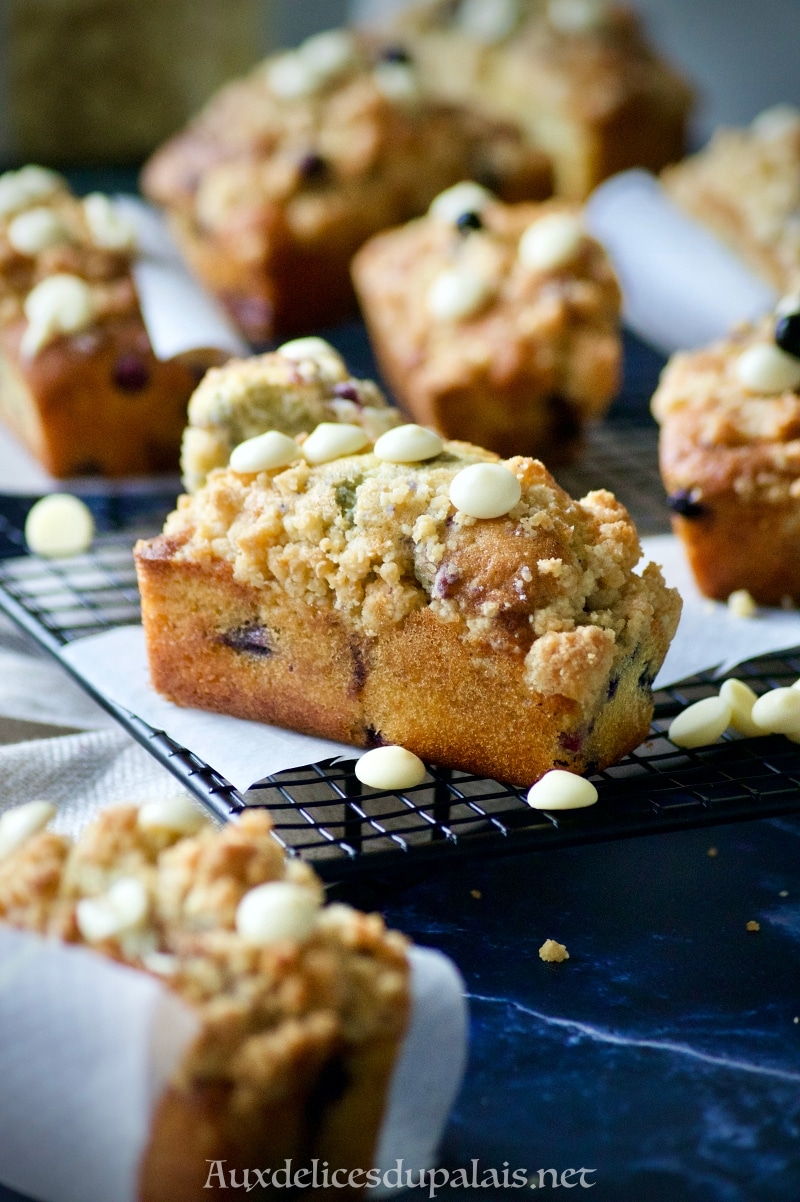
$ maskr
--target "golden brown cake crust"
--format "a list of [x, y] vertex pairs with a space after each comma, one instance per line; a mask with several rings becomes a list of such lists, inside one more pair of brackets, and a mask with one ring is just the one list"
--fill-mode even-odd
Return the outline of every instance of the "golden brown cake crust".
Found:
[[439, 191], [463, 178], [482, 174], [508, 199], [543, 198], [553, 190], [548, 158], [525, 143], [514, 128], [413, 94], [399, 99], [387, 94], [366, 44], [353, 38], [353, 62], [302, 96], [277, 95], [272, 74], [277, 60], [268, 60], [246, 78], [221, 91], [189, 127], [158, 150], [145, 169], [141, 186], [149, 197], [168, 211], [176, 237], [196, 271], [221, 300], [248, 337], [257, 342], [333, 324], [355, 308], [348, 263], [359, 246], [373, 233], [421, 213]]
[[627, 514], [611, 495], [601, 491], [573, 503], [537, 461], [517, 458], [507, 464], [521, 482], [522, 499], [506, 518], [479, 521], [452, 510], [449, 485], [460, 468], [495, 458], [467, 444], [447, 443], [443, 455], [426, 463], [400, 467], [366, 454], [256, 477], [216, 471], [194, 498], [183, 498], [161, 537], [136, 547], [152, 682], [173, 701], [274, 723], [362, 746], [397, 742], [425, 759], [526, 785], [555, 765], [580, 771], [618, 759], [646, 736], [652, 711], [651, 685], [676, 626], [680, 603], [652, 564], [636, 575], [641, 546]]
[[[527, 268], [518, 253], [520, 238], [529, 227], [555, 213], [580, 218], [579, 209], [559, 202], [507, 206], [494, 201], [481, 210], [482, 229], [464, 234], [453, 224], [431, 215], [370, 239], [353, 262], [354, 279], [379, 363], [398, 400], [418, 423], [432, 426], [447, 437], [467, 440], [505, 455], [536, 455], [552, 465], [568, 461], [579, 448], [584, 421], [602, 416], [619, 388], [621, 361], [619, 326], [620, 290], [607, 256], [598, 243], [586, 235], [576, 255], [550, 271]], [[487, 301], [461, 320], [439, 320], [429, 312], [428, 295], [441, 272], [467, 272], [484, 283]]]
[[381, 919], [338, 904], [319, 909], [311, 934], [302, 942], [283, 941], [260, 947], [247, 942], [234, 928], [237, 903], [251, 889], [271, 881], [290, 881], [321, 896], [321, 885], [307, 865], [285, 860], [265, 811], [254, 810], [217, 832], [208, 825], [192, 838], [141, 827], [136, 806], [118, 806], [105, 811], [74, 845], [47, 830], [33, 837], [0, 863], [0, 922], [78, 943], [82, 941], [78, 907], [86, 899], [98, 899], [120, 879], [139, 881], [147, 893], [148, 916], [138, 929], [91, 944], [96, 950], [140, 970], [155, 972], [194, 1010], [200, 1029], [158, 1107], [141, 1173], [141, 1202], [193, 1202], [202, 1197], [210, 1160], [227, 1160], [227, 1169], [281, 1167], [288, 1156], [303, 1168], [315, 1157], [345, 1169], [370, 1167], [390, 1079], [409, 1011], [409, 969], [406, 940], [385, 928]]
[[424, 83], [434, 95], [480, 107], [484, 112], [516, 122], [553, 158], [558, 195], [582, 201], [599, 182], [616, 172], [636, 166], [657, 170], [682, 156], [692, 94], [685, 80], [651, 48], [634, 13], [621, 7], [587, 3], [584, 28], [557, 28], [542, 0], [520, 0], [506, 32], [482, 39], [469, 29], [468, 2], [454, 3], [450, 0], [424, 0], [404, 10], [381, 36], [407, 45], [418, 62]]
[[768, 317], [756, 326], [745, 326], [730, 338], [698, 351], [672, 356], [653, 399], [653, 413], [661, 424], [660, 457], [662, 475], [674, 509], [673, 526], [683, 542], [699, 586], [706, 595], [723, 601], [737, 589], [747, 589], [758, 603], [776, 605], [786, 600], [800, 602], [800, 395], [789, 389], [767, 396], [746, 390], [737, 375], [737, 363], [742, 353], [752, 346], [774, 345], [774, 317]]

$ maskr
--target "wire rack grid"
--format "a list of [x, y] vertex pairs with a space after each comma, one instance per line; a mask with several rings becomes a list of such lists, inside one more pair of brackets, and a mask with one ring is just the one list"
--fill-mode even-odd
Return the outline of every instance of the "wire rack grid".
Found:
[[[649, 739], [620, 763], [592, 777], [601, 796], [598, 806], [559, 813], [534, 811], [526, 804], [525, 791], [469, 774], [431, 766], [423, 784], [398, 794], [363, 788], [353, 774], [353, 761], [326, 761], [264, 778], [243, 796], [199, 756], [97, 692], [73, 670], [76, 680], [221, 820], [251, 805], [269, 807], [277, 838], [290, 853], [308, 858], [329, 879], [369, 871], [383, 873], [448, 858], [598, 841], [800, 811], [800, 747], [777, 735], [754, 740], [731, 735], [713, 746], [689, 751], [676, 748], [665, 735], [670, 719], [687, 704], [717, 691], [709, 673], [657, 694], [655, 717]], [[149, 497], [91, 499], [99, 534], [89, 553], [66, 560], [44, 560], [26, 554], [22, 529], [33, 498], [0, 497], [0, 607], [55, 656], [71, 641], [140, 619], [131, 548], [136, 537], [159, 529], [172, 497], [155, 494]], [[559, 473], [562, 484], [577, 495], [602, 484], [613, 489], [628, 506], [643, 532], [654, 533], [669, 527], [657, 472], [654, 431], [648, 429], [614, 430], [596, 430], [582, 466]], [[800, 677], [800, 652], [753, 661], [738, 671], [759, 693]]]

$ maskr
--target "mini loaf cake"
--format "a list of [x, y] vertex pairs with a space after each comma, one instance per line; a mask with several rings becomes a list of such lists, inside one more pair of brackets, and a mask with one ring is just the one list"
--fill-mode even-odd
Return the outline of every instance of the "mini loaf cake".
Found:
[[781, 294], [800, 286], [800, 110], [781, 105], [761, 113], [748, 128], [719, 130], [704, 150], [662, 173], [662, 181], [671, 198], [725, 242]]
[[[0, 922], [94, 950], [132, 968], [158, 976], [193, 1011], [200, 1028], [156, 1108], [139, 1177], [139, 1202], [198, 1202], [212, 1162], [224, 1160], [229, 1170], [282, 1168], [287, 1157], [304, 1169], [316, 1156], [332, 1169], [370, 1169], [390, 1080], [408, 1018], [410, 1000], [407, 944], [401, 935], [386, 930], [379, 915], [365, 915], [341, 904], [322, 906], [322, 883], [298, 860], [285, 860], [264, 810], [253, 810], [216, 832], [185, 798], [106, 809], [75, 843], [44, 828], [54, 809], [40, 801], [8, 811], [0, 818]], [[224, 1188], [213, 1197], [235, 1197]], [[336, 1196], [356, 1196], [347, 1188]]]
[[389, 406], [379, 388], [372, 381], [353, 379], [340, 355], [322, 338], [306, 337], [285, 344], [275, 352], [231, 362], [208, 372], [189, 403], [189, 424], [184, 432], [181, 463], [185, 488], [192, 493], [203, 484], [210, 469], [227, 466], [232, 450], [241, 443], [272, 430], [291, 436], [313, 430], [320, 422], [343, 422], [361, 426], [372, 440], [401, 421], [397, 410]]
[[633, 11], [598, 0], [425, 0], [403, 9], [390, 28], [380, 31], [385, 44], [406, 47], [416, 59], [425, 88], [437, 96], [476, 107], [489, 114], [517, 122], [533, 142], [552, 155], [557, 194], [574, 200], [584, 199], [601, 180], [625, 168], [639, 166], [657, 170], [684, 154], [685, 129], [692, 98], [687, 84], [650, 46]]
[[198, 352], [193, 361], [159, 361], [154, 354], [141, 315], [130, 264], [135, 251], [133, 231], [104, 195], [94, 194], [78, 201], [60, 176], [41, 167], [29, 166], [0, 176], [0, 417], [54, 476], [97, 474], [114, 476], [176, 469], [189, 396], [209, 361]]
[[323, 425], [305, 439], [290, 464], [215, 471], [195, 496], [182, 498], [160, 537], [137, 545], [136, 556], [151, 677], [156, 690], [177, 703], [274, 723], [359, 746], [399, 744], [425, 760], [526, 786], [554, 765], [581, 772], [612, 763], [646, 737], [652, 712], [651, 686], [676, 627], [680, 603], [653, 563], [636, 572], [642, 549], [625, 509], [604, 490], [573, 502], [537, 460], [518, 457], [502, 463], [491, 453], [464, 443], [448, 442], [418, 426], [399, 427], [384, 434], [371, 450], [359, 427]]
[[505, 206], [477, 185], [465, 183], [444, 192], [433, 203], [427, 217], [370, 239], [355, 258], [352, 272], [378, 360], [399, 401], [418, 422], [432, 425], [444, 435], [477, 443], [504, 455], [522, 453], [540, 456], [550, 465], [570, 460], [578, 449], [585, 420], [602, 417], [619, 386], [621, 362], [620, 289], [604, 250], [583, 231], [579, 209], [558, 202]]
[[775, 313], [754, 326], [744, 326], [727, 339], [695, 352], [674, 355], [665, 369], [651, 405], [661, 426], [660, 453], [662, 474], [672, 510], [674, 529], [683, 541], [699, 587], [707, 596], [723, 600], [743, 588], [761, 605], [800, 604], [800, 297], [787, 297]]
[[248, 337], [256, 343], [334, 323], [355, 309], [348, 265], [353, 254], [371, 234], [420, 214], [439, 191], [467, 175], [483, 178], [509, 199], [544, 198], [553, 190], [549, 158], [527, 144], [515, 128], [423, 97], [412, 62], [370, 52], [363, 41], [342, 30], [313, 36], [294, 51], [268, 59], [251, 74], [216, 95], [196, 120], [157, 152], [143, 172], [143, 189], [169, 213], [175, 235], [200, 278], [216, 293]]

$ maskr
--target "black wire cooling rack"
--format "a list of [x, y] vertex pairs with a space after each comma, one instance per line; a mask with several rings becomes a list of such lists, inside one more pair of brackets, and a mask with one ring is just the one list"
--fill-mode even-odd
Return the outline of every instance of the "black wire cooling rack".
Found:
[[[221, 820], [247, 806], [267, 806], [273, 817], [277, 838], [290, 853], [305, 856], [329, 879], [366, 871], [387, 871], [451, 857], [600, 841], [800, 811], [800, 747], [777, 735], [753, 740], [730, 736], [710, 747], [688, 751], [675, 748], [664, 735], [670, 719], [687, 704], [718, 691], [709, 673], [658, 693], [650, 738], [621, 763], [594, 776], [601, 800], [589, 809], [556, 813], [533, 811], [525, 802], [525, 791], [468, 774], [431, 766], [422, 785], [401, 793], [379, 792], [359, 785], [351, 761], [326, 761], [267, 777], [242, 795], [199, 756], [101, 695], [65, 663], [86, 690]], [[22, 529], [33, 498], [0, 497], [0, 607], [44, 648], [57, 656], [68, 643], [140, 618], [131, 548], [136, 537], [157, 531], [173, 501], [172, 493], [154, 495], [89, 499], [99, 532], [89, 553], [67, 560], [44, 560], [26, 554]], [[595, 431], [582, 466], [560, 473], [560, 481], [577, 495], [600, 484], [613, 489], [628, 506], [644, 534], [669, 528], [656, 466], [653, 430], [605, 428]], [[752, 661], [736, 672], [759, 692], [792, 682], [800, 676], [799, 652]]]

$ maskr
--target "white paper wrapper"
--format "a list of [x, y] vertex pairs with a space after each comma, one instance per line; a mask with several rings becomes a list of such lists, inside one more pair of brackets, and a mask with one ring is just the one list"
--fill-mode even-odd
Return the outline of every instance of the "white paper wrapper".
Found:
[[[43, 1202], [136, 1202], [138, 1172], [157, 1102], [198, 1027], [193, 1013], [157, 980], [85, 950], [0, 927], [0, 1182]], [[461, 978], [452, 963], [438, 953], [416, 948], [411, 951], [412, 1019], [393, 1079], [381, 1133], [378, 1165], [389, 1167], [399, 1156], [411, 1170], [430, 1167], [464, 1069], [466, 1045], [466, 1009]]]
[[760, 317], [774, 305], [778, 295], [717, 238], [673, 204], [654, 176], [640, 170], [623, 172], [598, 187], [586, 205], [586, 225], [607, 250], [623, 287], [625, 323], [635, 332], [665, 353], [698, 347], [725, 336], [737, 322]]

